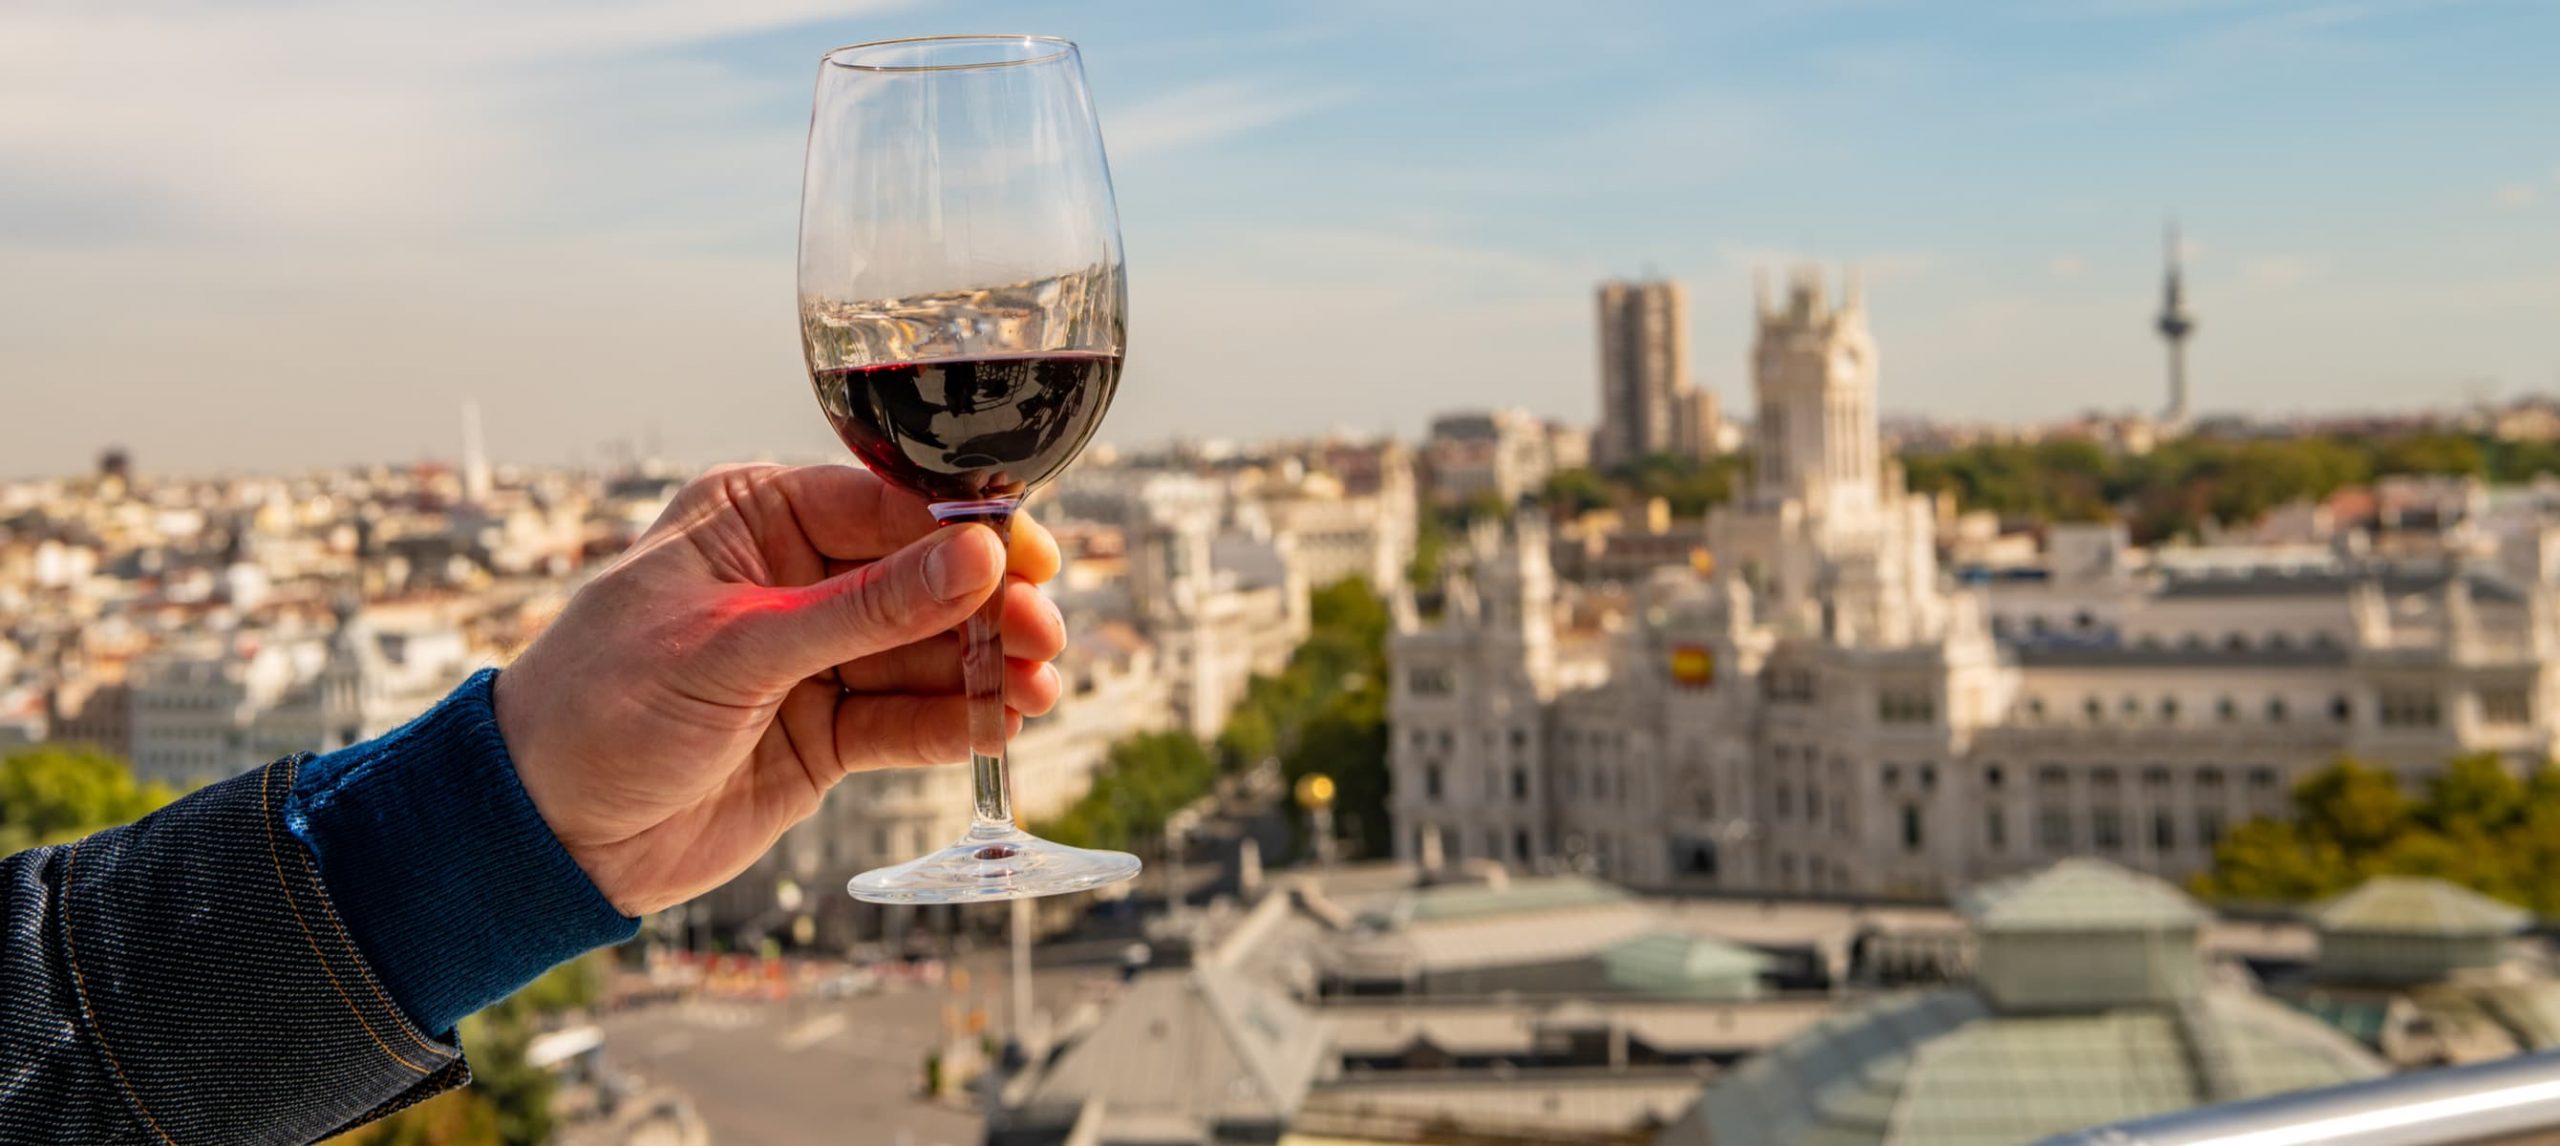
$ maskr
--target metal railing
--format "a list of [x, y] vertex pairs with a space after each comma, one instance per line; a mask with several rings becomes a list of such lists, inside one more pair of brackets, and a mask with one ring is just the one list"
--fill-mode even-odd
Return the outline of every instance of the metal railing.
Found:
[[2550, 1051], [2494, 1061], [2199, 1108], [2083, 1130], [2047, 1139], [2039, 1146], [2487, 1146], [2491, 1144], [2552, 1141], [2560, 1128], [2560, 1051]]

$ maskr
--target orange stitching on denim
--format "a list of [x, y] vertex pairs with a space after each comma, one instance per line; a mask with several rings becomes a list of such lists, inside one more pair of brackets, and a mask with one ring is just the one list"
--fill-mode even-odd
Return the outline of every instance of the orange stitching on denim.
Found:
[[[420, 1037], [401, 1009], [391, 1000], [378, 980], [369, 974], [360, 977], [375, 998], [389, 1014], [399, 1020], [396, 1025], [402, 1034], [414, 1045], [432, 1055], [443, 1055], [443, 1051]], [[323, 915], [354, 965], [361, 967], [365, 965], [341, 919], [334, 911], [323, 911]], [[301, 867], [314, 887], [323, 887], [308, 848], [296, 848]], [[299, 760], [290, 760], [287, 786], [289, 791], [298, 780]]]
[[431, 1073], [402, 1057], [387, 1045], [340, 982], [296, 901], [281, 861], [281, 855], [275, 837], [274, 818], [269, 795], [270, 781], [278, 766], [270, 765], [261, 776], [260, 786], [262, 817], [266, 832], [273, 866], [288, 907], [292, 912], [325, 976], [366, 1033], [384, 1053], [404, 1067], [421, 1076]]
[[126, 1075], [108, 1044], [98, 1017], [85, 988], [85, 979], [78, 966], [73, 932], [71, 894], [73, 872], [80, 841], [74, 841], [65, 856], [61, 910], [67, 957], [77, 993], [90, 1029], [118, 1081], [150, 1129], [168, 1146], [176, 1146], [175, 1140], [159, 1125]]

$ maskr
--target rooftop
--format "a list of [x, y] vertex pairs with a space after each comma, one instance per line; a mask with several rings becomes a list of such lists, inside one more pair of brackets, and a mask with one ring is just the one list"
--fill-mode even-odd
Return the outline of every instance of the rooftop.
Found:
[[2354, 889], [2319, 906], [2313, 913], [2314, 922], [2324, 932], [2442, 936], [2512, 935], [2530, 921], [2530, 913], [2442, 880], [2412, 877], [2385, 876], [2372, 879]]
[[1958, 896], [1958, 907], [1980, 931], [2113, 931], [2200, 927], [2210, 919], [2188, 896], [2160, 880], [2100, 860], [2074, 857], [2024, 875], [1979, 885]]

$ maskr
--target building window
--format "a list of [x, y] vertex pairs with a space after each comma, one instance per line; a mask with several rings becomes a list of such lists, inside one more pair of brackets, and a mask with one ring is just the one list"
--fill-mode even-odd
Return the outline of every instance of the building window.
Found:
[[1879, 720], [1888, 723], [1929, 723], [1936, 719], [1935, 696], [1926, 692], [1903, 690], [1887, 690], [1878, 695]]
[[1774, 808], [1776, 818], [1784, 820], [1793, 814], [1793, 787], [1785, 781], [1781, 780], [1776, 784], [1774, 792]]
[[2102, 723], [2104, 718], [2104, 709], [2102, 701], [2097, 696], [2090, 696], [2084, 700], [2083, 711], [2088, 721], [2093, 724]]
[[2002, 786], [2004, 778], [2001, 766], [1995, 763], [1983, 765], [1983, 777], [1985, 788], [1997, 789]]
[[1513, 729], [1510, 735], [1510, 743], [1515, 752], [1525, 751], [1528, 743], [1528, 735], [1525, 729]]
[[2197, 846], [2210, 850], [2218, 844], [2223, 832], [2223, 818], [2220, 811], [2212, 809], [2202, 809], [2197, 812]]
[[2378, 706], [2379, 723], [2387, 727], [2413, 727], [2430, 728], [2438, 726], [2441, 716], [2438, 698], [2433, 692], [2385, 690], [2380, 696]]
[[2090, 782], [2095, 789], [2101, 792], [2111, 793], [2117, 788], [2117, 771], [2113, 767], [2101, 766], [2092, 769], [2089, 775]]
[[2195, 783], [2200, 790], [2218, 798], [2225, 777], [2219, 767], [2209, 765], [2198, 768], [2195, 775]]
[[1923, 826], [1921, 809], [1915, 805], [1904, 805], [1901, 814], [1901, 832], [1903, 845], [1906, 851], [1917, 852], [1923, 847]]
[[1498, 829], [1488, 829], [1485, 835], [1486, 844], [1485, 851], [1486, 858], [1499, 861], [1504, 854], [1504, 846], [1503, 833]]
[[1442, 730], [1438, 736], [1440, 750], [1446, 752], [1454, 749], [1454, 737], [1452, 732], [1448, 730]]
[[2129, 720], [2137, 718], [2142, 710], [2141, 702], [2137, 697], [2130, 695], [2123, 697], [2120, 706], [2123, 713]]
[[1444, 696], [1453, 692], [1451, 677], [1447, 669], [1433, 668], [1414, 668], [1408, 673], [1408, 687], [1413, 694], [1423, 696]]
[[2284, 723], [2288, 718], [2288, 707], [2283, 697], [2278, 696], [2268, 698], [2265, 709], [2267, 721], [2271, 723]]
[[2247, 772], [2247, 782], [2253, 792], [2266, 793], [2276, 790], [2278, 779], [2275, 769], [2268, 767], [2254, 767]]
[[1443, 771], [1439, 762], [1426, 763], [1424, 770], [1424, 793], [1427, 800], [1437, 802], [1443, 798], [1444, 784]]
[[2175, 844], [2174, 819], [2171, 814], [2165, 811], [2154, 811], [2152, 819], [2152, 846], [2155, 852], [2168, 852], [2174, 850]]
[[2102, 851], [2113, 852], [2121, 850], [2123, 843], [2121, 810], [2113, 807], [2100, 807], [2092, 810], [2092, 835], [2095, 846]]
[[2485, 723], [2497, 725], [2516, 725], [2529, 724], [2532, 719], [2531, 693], [2521, 688], [2483, 689], [2480, 694], [2480, 706], [2482, 718]]
[[2037, 779], [2040, 786], [2047, 789], [2059, 789], [2067, 785], [2067, 771], [2059, 764], [2047, 764], [2040, 767], [2037, 772]]
[[2049, 806], [2040, 810], [2038, 821], [2038, 846], [2048, 852], [2068, 851], [2072, 845], [2072, 836], [2070, 814], [2066, 808]]
[[2036, 722], [2041, 722], [2046, 714], [2046, 707], [2042, 697], [2028, 697], [2026, 708], [2031, 719]]
[[1430, 741], [1430, 733], [1426, 730], [1417, 728], [1410, 731], [1409, 741], [1416, 748], [1427, 748]]
[[1811, 782], [1807, 782], [1804, 795], [1804, 811], [1807, 822], [1819, 826], [1822, 817], [1823, 803], [1819, 788]]
[[1515, 831], [1513, 842], [1515, 858], [1524, 865], [1531, 861], [1532, 843], [1530, 832], [1524, 828]]
[[1994, 806], [1985, 808], [1984, 829], [1984, 837], [1987, 850], [1995, 853], [2005, 850], [2006, 838], [2004, 811], [2000, 807]]
[[2216, 703], [2216, 712], [2218, 719], [2226, 723], [2236, 721], [2238, 717], [2238, 709], [2234, 699], [2226, 696], [2219, 698]]
[[1898, 785], [1900, 777], [1900, 769], [1897, 764], [1886, 763], [1881, 766], [1880, 772], [1882, 783], [1887, 787], [1894, 787]]
[[1937, 773], [1933, 764], [1925, 763], [1919, 766], [1919, 778], [1921, 787], [1925, 791], [1933, 791], [1937, 780]]
[[1525, 768], [1515, 766], [1511, 773], [1511, 790], [1514, 801], [1526, 803], [1529, 798], [1529, 776]]
[[2246, 650], [2250, 645], [2246, 635], [2237, 631], [2226, 634], [2224, 644], [2226, 649], [2236, 651]]
[[2164, 790], [2171, 786], [2172, 779], [2171, 772], [2166, 766], [2153, 765], [2145, 768], [2143, 772], [2143, 783], [2146, 788], [2154, 790]]
[[2164, 723], [2175, 724], [2179, 716], [2180, 708], [2178, 700], [2175, 696], [2164, 696], [2160, 699], [2158, 708], [2160, 720]]

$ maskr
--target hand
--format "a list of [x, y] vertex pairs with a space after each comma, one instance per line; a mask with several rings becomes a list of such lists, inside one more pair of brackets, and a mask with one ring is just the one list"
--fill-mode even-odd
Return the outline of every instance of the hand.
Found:
[[691, 482], [633, 547], [572, 599], [559, 618], [497, 679], [497, 722], [528, 794], [562, 844], [618, 910], [633, 916], [685, 901], [745, 870], [851, 770], [964, 760], [969, 750], [956, 628], [993, 592], [1005, 593], [1001, 626], [1007, 661], [1008, 735], [1055, 704], [1062, 682], [1048, 661], [1065, 647], [1063, 620], [1034, 586], [1060, 567], [1054, 539], [1026, 517], [1016, 516], [1008, 547], [984, 524], [938, 528], [921, 501], [854, 467], [725, 466]]

